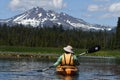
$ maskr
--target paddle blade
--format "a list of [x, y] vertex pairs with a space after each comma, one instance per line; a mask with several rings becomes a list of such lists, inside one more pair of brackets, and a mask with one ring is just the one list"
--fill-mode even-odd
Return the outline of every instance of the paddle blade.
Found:
[[102, 48], [98, 45], [96, 45], [88, 49], [87, 53], [92, 53], [100, 50]]

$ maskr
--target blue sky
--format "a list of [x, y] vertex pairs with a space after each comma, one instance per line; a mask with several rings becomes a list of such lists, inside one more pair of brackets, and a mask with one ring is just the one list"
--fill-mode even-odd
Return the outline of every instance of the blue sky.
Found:
[[0, 0], [0, 19], [4, 19], [12, 17], [25, 11], [37, 6], [41, 7], [45, 9], [50, 9], [51, 11], [51, 9], [57, 12], [64, 12], [74, 17], [82, 19], [86, 21], [87, 22], [94, 24], [99, 24], [103, 25], [116, 26], [117, 24], [118, 17], [120, 16], [120, 0]]

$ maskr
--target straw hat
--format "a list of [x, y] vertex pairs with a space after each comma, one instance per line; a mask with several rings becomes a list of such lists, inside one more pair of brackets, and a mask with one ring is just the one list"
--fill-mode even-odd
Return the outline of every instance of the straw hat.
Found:
[[72, 46], [68, 45], [68, 46], [63, 48], [66, 52], [75, 53], [71, 50], [73, 49]]

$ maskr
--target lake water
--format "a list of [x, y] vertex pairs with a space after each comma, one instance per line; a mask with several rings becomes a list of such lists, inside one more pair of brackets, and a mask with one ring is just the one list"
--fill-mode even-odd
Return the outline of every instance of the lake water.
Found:
[[55, 62], [50, 60], [45, 60], [29, 58], [23, 59], [25, 58], [19, 59], [0, 59], [0, 80], [120, 80], [120, 70], [119, 59], [109, 58], [96, 58], [84, 57], [80, 57], [80, 63], [81, 63], [79, 67], [79, 75], [75, 76], [63, 76], [55, 74], [55, 69], [51, 69], [44, 72], [39, 72], [36, 70], [40, 70], [52, 65]]

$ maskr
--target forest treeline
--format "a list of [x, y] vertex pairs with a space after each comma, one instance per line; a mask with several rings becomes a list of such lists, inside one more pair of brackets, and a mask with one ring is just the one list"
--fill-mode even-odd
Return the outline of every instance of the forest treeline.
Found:
[[96, 31], [98, 32], [92, 31], [84, 31], [76, 29], [64, 30], [62, 26], [55, 26], [55, 25], [52, 27], [28, 27], [21, 25], [7, 26], [5, 23], [4, 25], [0, 25], [0, 46], [19, 46], [36, 47], [61, 47], [65, 46], [69, 44], [77, 48], [87, 48], [93, 45], [101, 45], [103, 49], [115, 49], [116, 47], [116, 46], [115, 39], [116, 41], [115, 33], [111, 33], [106, 31]]

